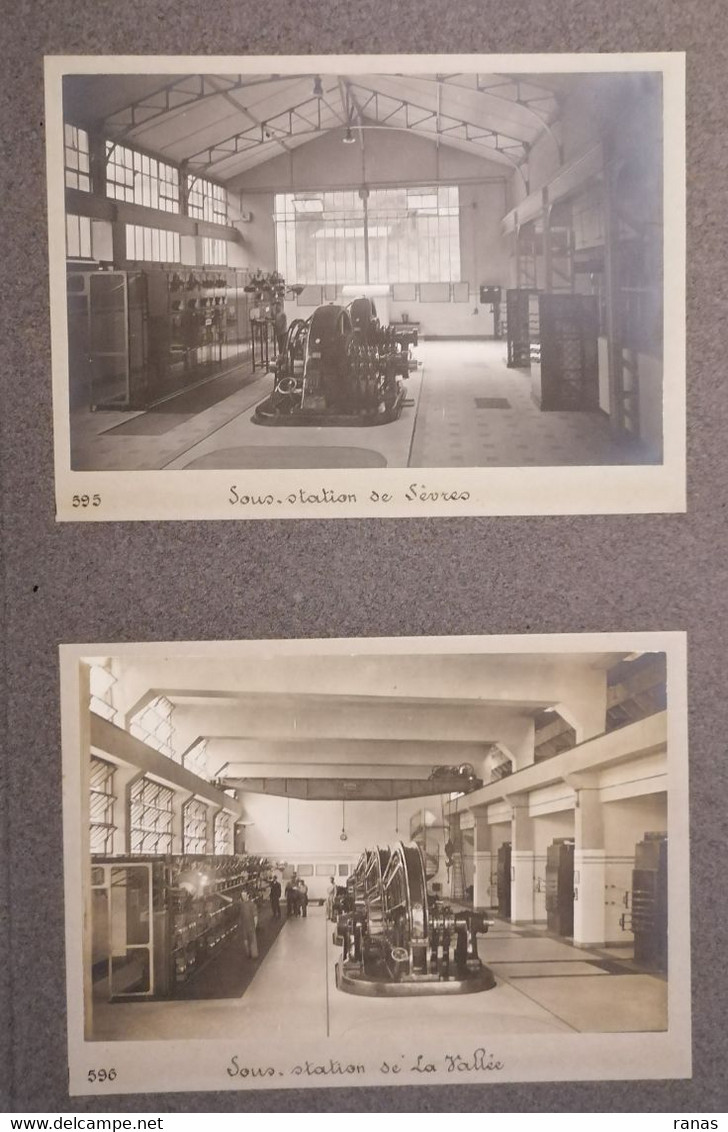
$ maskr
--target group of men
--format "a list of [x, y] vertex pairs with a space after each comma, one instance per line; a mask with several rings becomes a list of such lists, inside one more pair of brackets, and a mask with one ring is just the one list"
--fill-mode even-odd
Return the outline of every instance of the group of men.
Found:
[[[285, 886], [286, 912], [287, 917], [300, 916], [307, 917], [308, 888], [304, 880], [294, 873]], [[281, 919], [280, 901], [282, 891], [280, 882], [276, 876], [270, 883], [269, 893], [272, 915], [274, 919]]]

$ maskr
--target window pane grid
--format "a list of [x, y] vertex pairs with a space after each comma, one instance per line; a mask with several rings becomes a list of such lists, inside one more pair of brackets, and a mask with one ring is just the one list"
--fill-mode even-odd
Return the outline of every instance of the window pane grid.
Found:
[[143, 261], [181, 264], [181, 241], [179, 233], [168, 230], [126, 224], [126, 258], [130, 261]]
[[166, 697], [158, 696], [138, 711], [131, 720], [130, 733], [144, 743], [177, 762], [181, 762], [181, 757], [177, 755], [174, 745], [175, 732], [172, 721], [173, 705]]
[[215, 855], [230, 855], [233, 851], [233, 823], [232, 814], [222, 811], [215, 816], [214, 823], [214, 847], [213, 851]]
[[458, 282], [460, 278], [459, 199], [457, 185], [408, 189], [374, 190], [365, 198], [357, 192], [347, 191], [276, 194], [274, 214], [278, 270], [289, 280], [306, 285], [353, 284], [366, 282], [365, 240], [368, 246], [370, 283]]
[[114, 808], [116, 800], [114, 793], [114, 766], [98, 758], [92, 758], [90, 774], [90, 845], [91, 853], [100, 854], [110, 854], [113, 850], [113, 840], [116, 827], [114, 820]]
[[207, 763], [208, 752], [206, 739], [200, 739], [193, 747], [188, 750], [184, 756], [183, 763], [184, 767], [199, 777], [209, 780], [210, 776]]
[[202, 260], [204, 265], [216, 265], [223, 266], [227, 265], [228, 255], [228, 250], [227, 241], [222, 239], [202, 237]]
[[85, 191], [90, 191], [90, 167], [88, 133], [84, 130], [66, 123], [64, 131], [65, 175], [65, 183], [67, 187], [73, 188]]
[[66, 214], [66, 250], [68, 258], [91, 258], [91, 221], [89, 217], [70, 214]]
[[187, 181], [188, 193], [188, 215], [193, 218], [215, 223], [228, 224], [228, 198], [226, 189], [206, 179], [190, 174]]
[[207, 807], [205, 803], [196, 799], [192, 799], [183, 806], [183, 853], [196, 854], [205, 854], [207, 850]]
[[175, 167], [127, 147], [106, 140], [106, 192], [108, 197], [168, 212], [179, 213], [179, 172]]
[[130, 848], [132, 853], [170, 853], [172, 848], [173, 791], [147, 778], [142, 778], [133, 785], [130, 792]]

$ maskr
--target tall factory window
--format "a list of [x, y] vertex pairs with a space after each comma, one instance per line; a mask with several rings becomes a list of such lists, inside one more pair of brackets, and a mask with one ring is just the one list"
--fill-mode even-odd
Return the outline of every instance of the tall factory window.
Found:
[[84, 130], [65, 123], [64, 132], [65, 168], [65, 187], [87, 191], [91, 189], [88, 133]]
[[109, 661], [93, 663], [90, 667], [90, 710], [108, 720], [115, 723], [117, 715], [113, 700], [113, 689], [117, 682], [116, 678], [110, 668]]
[[165, 696], [158, 696], [145, 705], [132, 717], [130, 731], [133, 736], [178, 763], [182, 760], [177, 754], [174, 745], [173, 705]]
[[214, 855], [230, 855], [233, 851], [233, 819], [231, 814], [225, 811], [221, 811], [215, 816], [214, 823]]
[[211, 181], [189, 173], [187, 182], [188, 190], [188, 214], [191, 218], [203, 220], [210, 222], [224, 224], [228, 224], [228, 203], [227, 190]]
[[90, 780], [90, 849], [92, 854], [110, 855], [113, 851], [113, 838], [116, 827], [114, 820], [114, 807], [116, 799], [114, 793], [114, 777], [115, 769], [113, 765], [95, 757], [91, 759]]
[[136, 854], [157, 854], [170, 853], [172, 849], [173, 791], [145, 777], [132, 784], [130, 795], [130, 852]]
[[72, 259], [79, 258], [92, 258], [91, 221], [89, 217], [66, 214], [66, 243], [67, 257]]
[[202, 237], [202, 260], [204, 265], [226, 265], [228, 261], [228, 250], [227, 241], [222, 239]]
[[172, 213], [180, 213], [179, 190], [179, 172], [174, 166], [111, 141], [106, 141], [106, 192], [108, 197]]
[[460, 278], [459, 196], [458, 186], [440, 186], [428, 188], [401, 188], [371, 191], [367, 202], [368, 220], [370, 283], [458, 282]]
[[366, 281], [365, 224], [364, 202], [357, 191], [334, 191], [275, 194], [274, 213], [278, 270], [287, 280], [302, 284], [331, 284], [362, 283]]
[[169, 263], [181, 263], [180, 234], [169, 230], [126, 224], [126, 250], [127, 260], [136, 261], [145, 261]]
[[324, 284], [456, 282], [460, 279], [459, 193], [457, 185], [365, 191], [310, 192], [275, 194], [274, 214], [278, 271], [287, 279], [302, 284], [320, 285]]
[[192, 798], [183, 807], [182, 813], [183, 827], [183, 853], [192, 854], [205, 854], [207, 850], [207, 807], [204, 802]]

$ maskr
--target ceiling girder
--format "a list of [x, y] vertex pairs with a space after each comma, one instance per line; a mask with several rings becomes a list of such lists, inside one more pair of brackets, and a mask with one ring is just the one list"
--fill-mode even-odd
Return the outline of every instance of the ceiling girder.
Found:
[[302, 800], [336, 800], [381, 801], [455, 793], [467, 793], [482, 786], [482, 780], [456, 775], [439, 775], [425, 779], [319, 778], [278, 778], [274, 777], [258, 778], [223, 778], [219, 784], [222, 789], [232, 788], [238, 791], [294, 798]]
[[[221, 94], [302, 77], [293, 75], [274, 75], [253, 79], [244, 79], [241, 75], [235, 80], [228, 80], [226, 76], [197, 74], [182, 76], [105, 117], [102, 122], [107, 127], [121, 126], [121, 132], [115, 133], [115, 141], [122, 141], [129, 137], [134, 130], [147, 125], [165, 115]], [[213, 85], [211, 79], [227, 85], [222, 87]]]

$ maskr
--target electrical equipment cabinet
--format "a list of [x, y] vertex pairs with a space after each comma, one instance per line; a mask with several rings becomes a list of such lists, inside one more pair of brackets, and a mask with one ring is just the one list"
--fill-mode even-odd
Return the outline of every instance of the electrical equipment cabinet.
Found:
[[667, 835], [663, 832], [647, 832], [643, 840], [636, 845], [634, 870], [632, 876], [632, 929], [634, 936], [634, 957], [637, 962], [661, 971], [667, 971], [668, 892], [667, 887]]
[[511, 842], [505, 842], [499, 847], [497, 858], [497, 889], [498, 911], [499, 915], [505, 918], [511, 918], [511, 880], [512, 876], [511, 867]]
[[573, 936], [574, 912], [574, 840], [560, 838], [554, 840], [547, 850], [546, 875], [546, 909], [548, 930], [563, 936]]
[[229, 269], [199, 270], [157, 268], [117, 271], [69, 269], [67, 276], [69, 343], [69, 370], [72, 405], [86, 404], [93, 409], [146, 409], [198, 382], [249, 351], [250, 335], [248, 312], [249, 297], [244, 290], [247, 274]]
[[530, 316], [531, 296], [536, 296], [537, 292], [532, 289], [507, 289], [506, 297], [507, 367], [512, 368], [527, 368], [531, 362], [531, 320]]
[[266, 877], [271, 865], [265, 859], [242, 856], [179, 855], [169, 856], [93, 857], [91, 870], [92, 960], [94, 995], [113, 1001], [169, 997], [212, 956], [220, 945], [238, 928], [237, 900], [244, 889], [252, 899], [262, 901], [267, 893]]
[[592, 295], [543, 293], [538, 299], [538, 338], [540, 343], [539, 370], [532, 383], [534, 398], [543, 411], [597, 411], [599, 407], [598, 344], [599, 322], [598, 299]]

